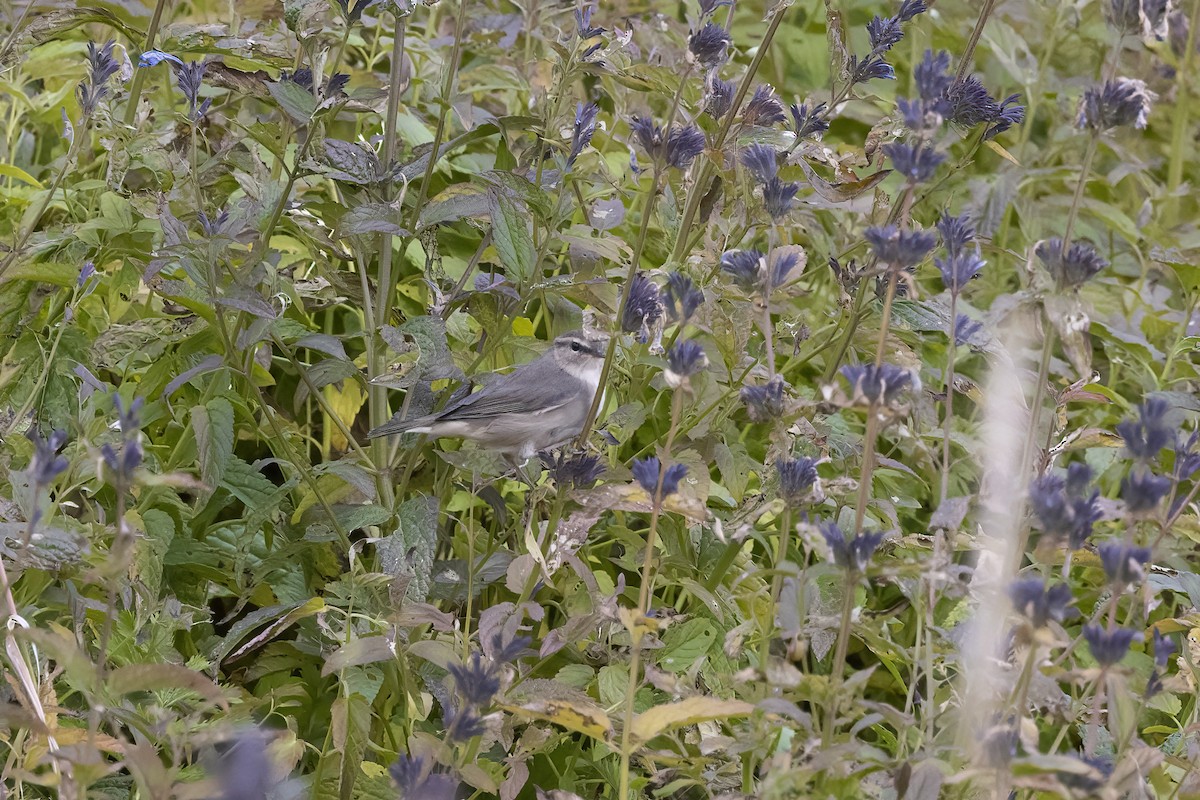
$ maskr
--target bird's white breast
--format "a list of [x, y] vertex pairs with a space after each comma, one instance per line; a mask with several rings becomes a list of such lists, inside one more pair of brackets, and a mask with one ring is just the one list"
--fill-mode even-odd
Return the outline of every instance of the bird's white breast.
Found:
[[574, 377], [585, 383], [589, 389], [589, 394], [594, 394], [599, 385], [604, 362], [600, 359], [590, 359], [584, 364], [565, 364], [561, 367]]

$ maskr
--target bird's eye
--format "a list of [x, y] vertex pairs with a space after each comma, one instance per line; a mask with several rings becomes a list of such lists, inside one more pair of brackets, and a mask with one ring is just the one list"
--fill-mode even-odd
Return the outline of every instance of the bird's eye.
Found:
[[573, 351], [578, 352], [582, 349], [580, 344], [577, 342], [572, 342], [570, 346]]

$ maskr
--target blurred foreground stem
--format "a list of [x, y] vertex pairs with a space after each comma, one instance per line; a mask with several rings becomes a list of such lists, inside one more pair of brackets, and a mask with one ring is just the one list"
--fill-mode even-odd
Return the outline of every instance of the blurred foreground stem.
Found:
[[1196, 47], [1197, 27], [1200, 23], [1200, 0], [1193, 0], [1189, 20], [1188, 33], [1182, 63], [1176, 74], [1176, 101], [1174, 110], [1170, 156], [1168, 168], [1167, 193], [1171, 197], [1168, 209], [1168, 224], [1174, 224], [1178, 219], [1180, 202], [1180, 198], [1173, 196], [1182, 182], [1185, 155], [1193, 151], [1188, 142], [1191, 82]]

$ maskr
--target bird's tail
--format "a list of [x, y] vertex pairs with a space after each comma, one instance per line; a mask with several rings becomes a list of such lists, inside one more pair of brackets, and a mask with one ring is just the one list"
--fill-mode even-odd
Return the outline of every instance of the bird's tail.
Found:
[[368, 432], [367, 438], [371, 439], [404, 433], [429, 433], [430, 418], [426, 417], [419, 417], [407, 419], [401, 418], [401, 413], [397, 413], [391, 420]]

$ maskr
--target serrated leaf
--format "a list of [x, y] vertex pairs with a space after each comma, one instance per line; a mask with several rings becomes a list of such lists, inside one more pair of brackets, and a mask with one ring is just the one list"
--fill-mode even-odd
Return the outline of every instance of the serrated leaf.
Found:
[[371, 723], [371, 706], [362, 695], [355, 693], [348, 697], [335, 699], [332, 708], [332, 744], [340, 759], [339, 780], [339, 800], [352, 800], [354, 793], [354, 786], [361, 769], [361, 764], [366, 751]]
[[690, 725], [713, 720], [747, 716], [756, 709], [752, 704], [738, 700], [724, 700], [710, 697], [696, 696], [680, 701], [657, 706], [635, 717], [632, 723], [631, 734], [641, 742], [646, 742], [666, 730], [686, 725]]
[[437, 534], [438, 500], [433, 497], [415, 497], [402, 504], [397, 511], [399, 523], [396, 532], [378, 542], [377, 547], [381, 571], [393, 576], [393, 602], [398, 605], [403, 602], [423, 602], [428, 595], [432, 580], [433, 565]]
[[391, 515], [387, 508], [373, 504], [367, 505], [337, 505], [333, 506], [334, 515], [346, 531], [352, 531], [371, 526], [381, 525], [389, 519]]
[[490, 214], [491, 206], [489, 195], [475, 187], [455, 185], [443, 192], [422, 210], [419, 217], [419, 228], [423, 229], [435, 225], [448, 223], [469, 217], [481, 217]]
[[290, 80], [267, 83], [268, 90], [282, 109], [296, 124], [303, 125], [310, 121], [317, 108], [316, 100], [310, 91]]
[[198, 672], [179, 665], [163, 663], [153, 664], [133, 664], [115, 669], [106, 676], [104, 684], [107, 691], [118, 697], [138, 692], [177, 689], [186, 690], [200, 695], [213, 704], [227, 710], [229, 705], [220, 687], [207, 677]]
[[197, 406], [192, 409], [192, 418], [200, 466], [201, 479], [207, 488], [209, 496], [221, 484], [223, 476], [233, 453], [234, 433], [234, 412], [231, 404], [224, 397], [212, 398], [205, 406]]
[[393, 659], [397, 656], [396, 642], [392, 637], [377, 635], [357, 638], [341, 647], [328, 657], [322, 669], [322, 676], [331, 675], [347, 667], [381, 662]]
[[225, 468], [221, 485], [249, 508], [257, 508], [269, 503], [278, 488], [253, 467], [235, 456], [228, 461]]
[[351, 378], [359, 374], [359, 369], [352, 362], [338, 358], [327, 358], [306, 368], [307, 375], [313, 383], [315, 387], [319, 388]]
[[496, 191], [490, 194], [490, 208], [493, 225], [493, 240], [502, 265], [512, 281], [520, 286], [527, 284], [534, 276], [534, 263], [535, 254], [529, 224], [529, 214], [504, 192]]
[[383, 233], [400, 236], [408, 234], [402, 224], [403, 208], [399, 203], [363, 203], [347, 212], [342, 218], [338, 226], [339, 235], [344, 236], [371, 233]]
[[681, 672], [691, 667], [697, 660], [705, 655], [716, 640], [717, 635], [713, 625], [708, 619], [697, 618], [669, 628], [663, 637], [663, 648], [657, 655], [657, 663], [663, 669], [670, 672]]
[[398, 354], [406, 363], [411, 361], [414, 343], [419, 353], [415, 367], [410, 365], [397, 380], [405, 389], [419, 381], [431, 382], [444, 379], [461, 380], [464, 376], [461, 370], [453, 360], [446, 337], [446, 323], [440, 317], [422, 316], [413, 318], [399, 327], [383, 326], [380, 331], [381, 336], [392, 352]]
[[324, 143], [326, 159], [331, 168], [325, 173], [334, 180], [359, 185], [368, 185], [379, 181], [383, 173], [378, 157], [372, 149], [360, 144], [334, 139], [326, 139]]

